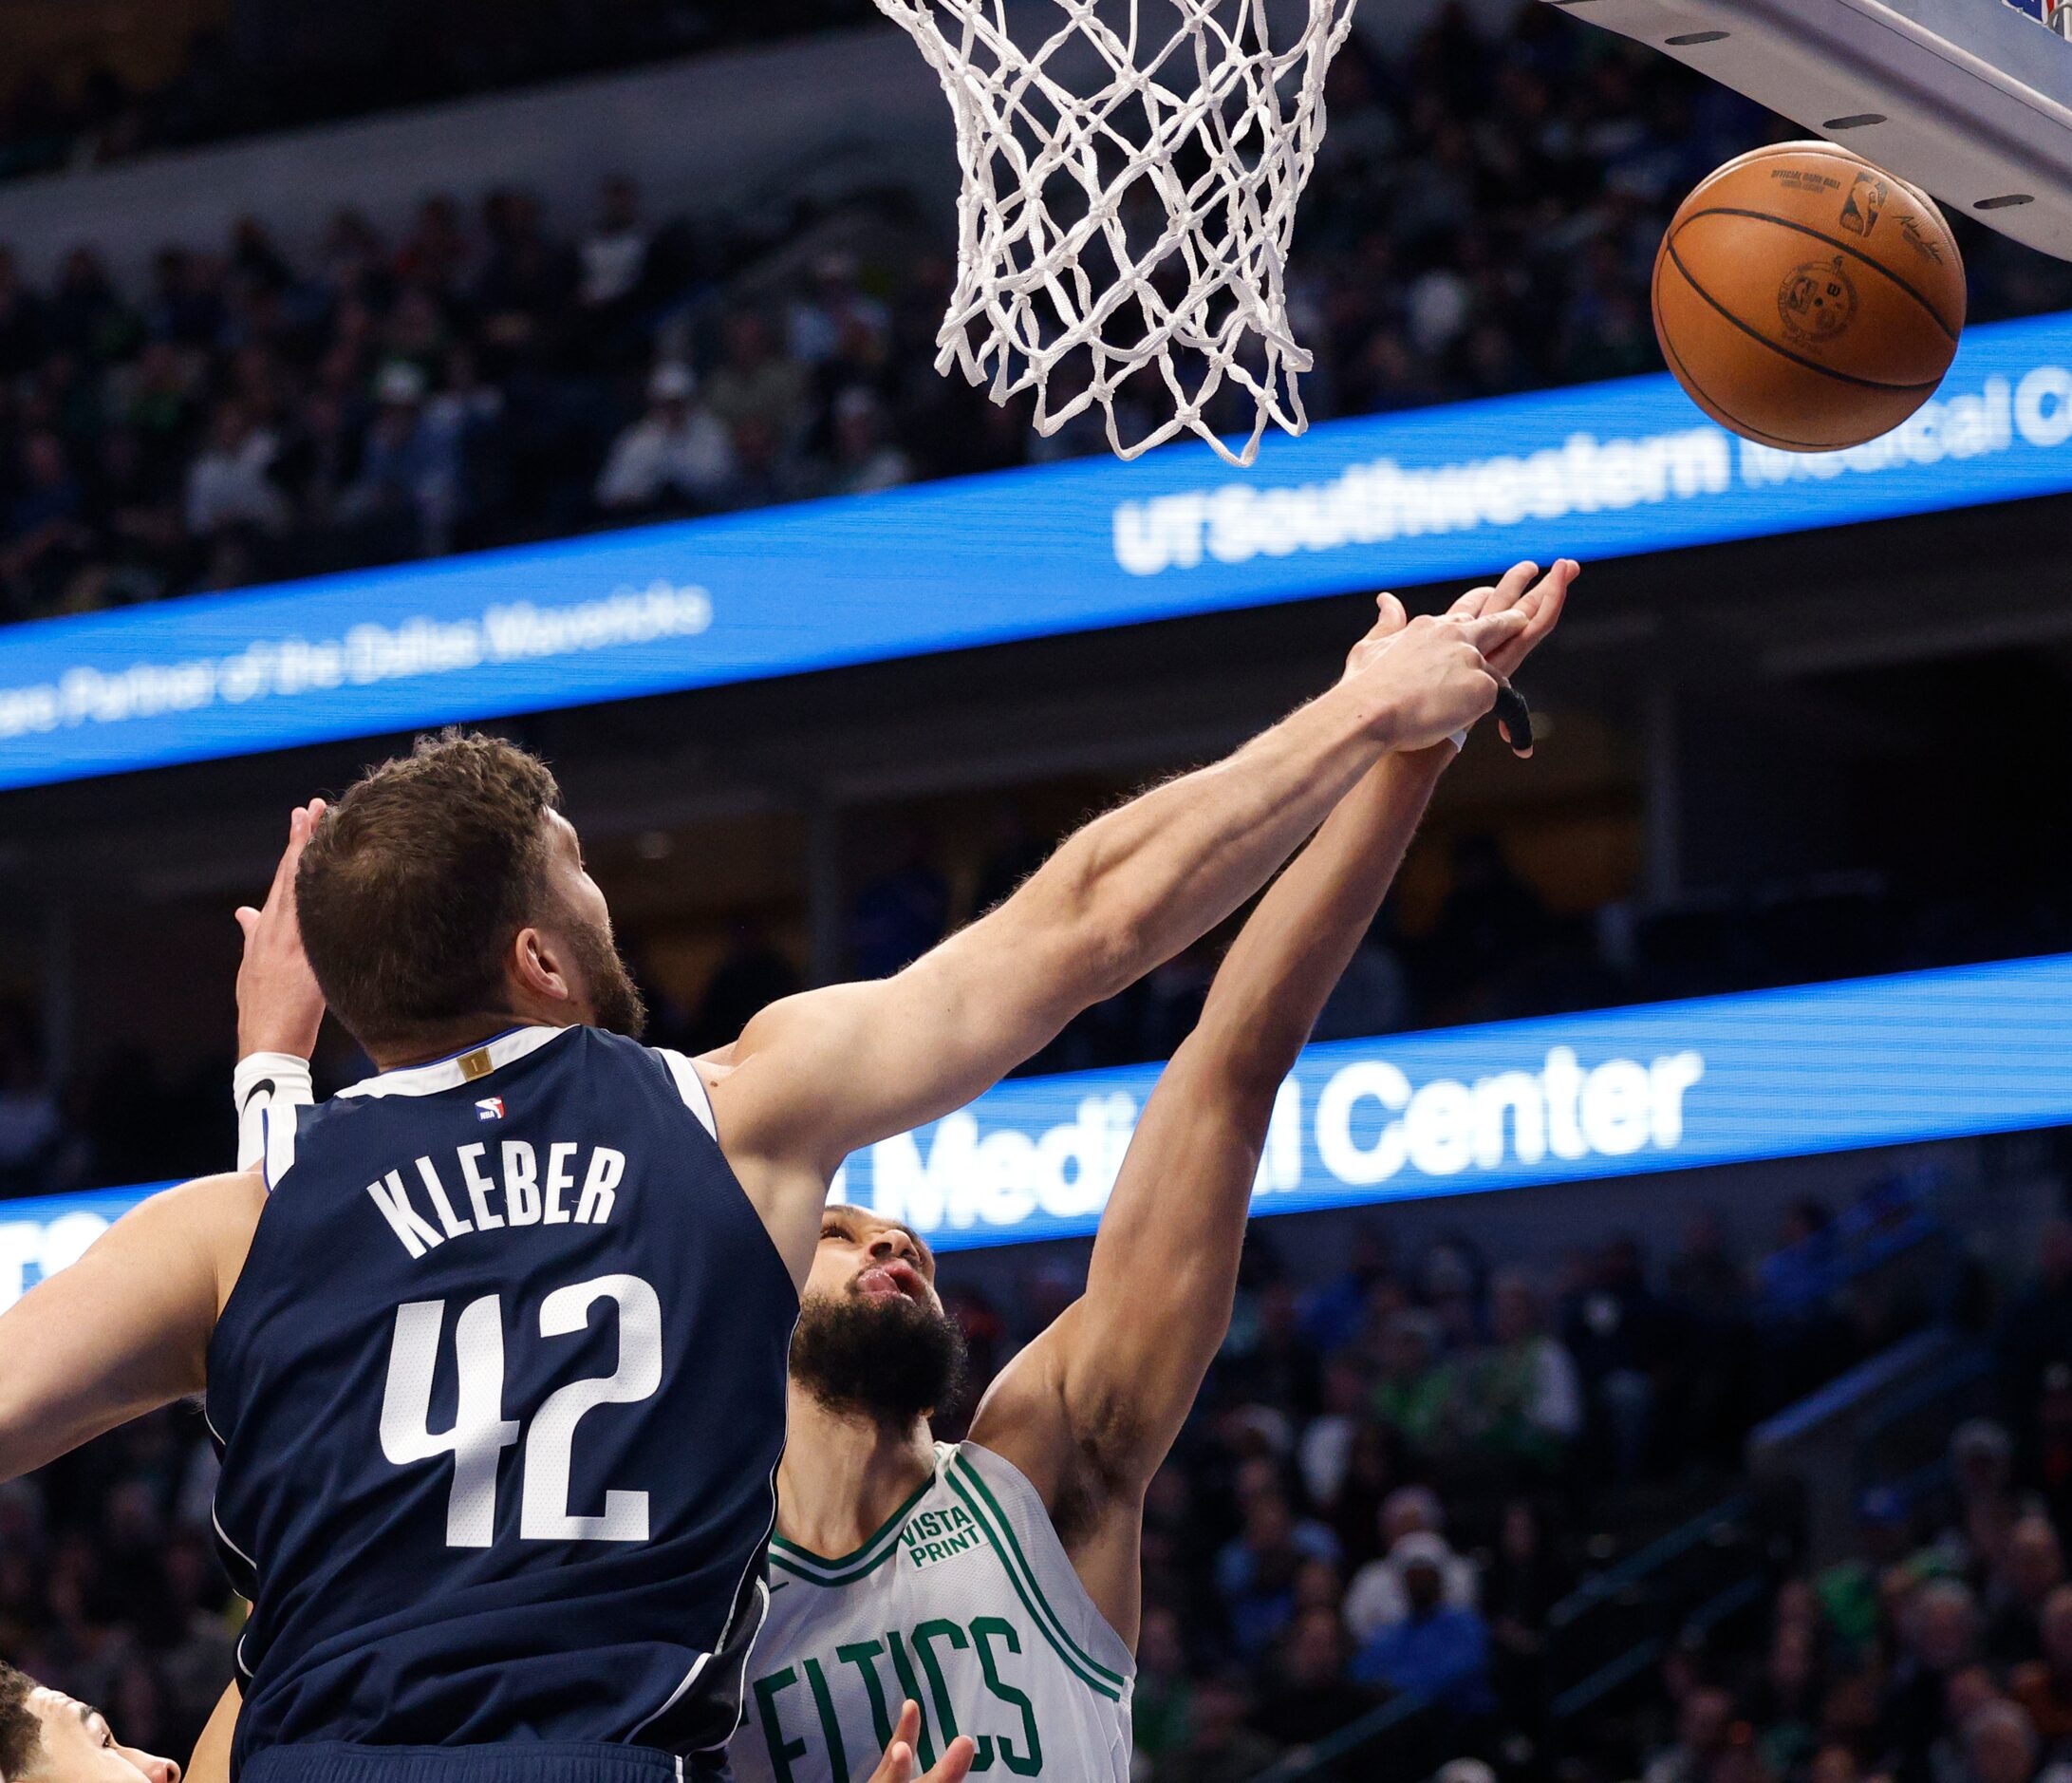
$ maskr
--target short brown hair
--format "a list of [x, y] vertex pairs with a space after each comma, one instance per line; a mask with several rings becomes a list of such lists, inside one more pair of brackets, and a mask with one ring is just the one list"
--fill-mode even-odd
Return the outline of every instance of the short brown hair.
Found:
[[35, 1682], [5, 1661], [0, 1661], [0, 1783], [14, 1783], [33, 1770], [41, 1751], [41, 1724], [28, 1700]]
[[364, 1047], [404, 1042], [501, 1005], [505, 951], [519, 929], [541, 915], [547, 899], [548, 813], [559, 807], [559, 788], [544, 761], [502, 739], [450, 730], [420, 741], [410, 756], [384, 761], [350, 788], [321, 818], [300, 862], [295, 900], [306, 951], [329, 1007]]

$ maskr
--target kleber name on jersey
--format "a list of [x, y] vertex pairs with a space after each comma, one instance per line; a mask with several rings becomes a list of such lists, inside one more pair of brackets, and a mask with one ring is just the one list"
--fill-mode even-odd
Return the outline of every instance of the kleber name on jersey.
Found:
[[427, 1154], [366, 1185], [366, 1192], [400, 1242], [415, 1259], [451, 1240], [508, 1227], [568, 1224], [603, 1224], [609, 1220], [626, 1167], [626, 1154], [613, 1148], [561, 1141], [545, 1146], [545, 1161], [532, 1143], [508, 1139], [495, 1147], [484, 1141], [459, 1147], [439, 1164]]

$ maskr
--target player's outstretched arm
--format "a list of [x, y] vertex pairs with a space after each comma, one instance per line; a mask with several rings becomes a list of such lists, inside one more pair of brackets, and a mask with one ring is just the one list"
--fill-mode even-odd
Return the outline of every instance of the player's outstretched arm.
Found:
[[[1134, 1622], [1135, 1507], [1174, 1439], [1227, 1329], [1253, 1181], [1277, 1097], [1331, 990], [1372, 921], [1452, 749], [1446, 744], [1388, 760], [1371, 771], [1260, 901], [1218, 972], [1199, 1023], [1163, 1074], [1138, 1126], [1099, 1227], [1085, 1295], [1013, 1362], [978, 1411], [972, 1436], [1017, 1464], [1053, 1507], [1074, 1507], [1082, 1527], [1063, 1531], [1098, 1542], [1103, 1506], [1126, 1508], [1129, 1526], [1109, 1580], [1088, 1579], [1118, 1624]], [[1498, 587], [1464, 595], [1459, 612], [1488, 606], [1524, 615], [1525, 628], [1499, 666], [1507, 674], [1557, 622], [1575, 566], [1563, 562], [1535, 584], [1533, 566], [1519, 566]], [[1400, 606], [1383, 595], [1383, 629], [1402, 625]], [[1360, 649], [1392, 648], [1372, 635]]]
[[0, 1318], [0, 1481], [31, 1471], [122, 1422], [203, 1388], [210, 1334], [248, 1247], [266, 1193], [259, 1175], [253, 1173], [204, 1178], [154, 1195], [119, 1220], [77, 1262], [36, 1286]]
[[1529, 615], [1508, 610], [1459, 620], [1422, 619], [1399, 629], [1384, 651], [1357, 652], [1341, 683], [1218, 764], [1164, 784], [1082, 828], [1015, 895], [891, 979], [805, 993], [762, 1011], [728, 1051], [709, 1060], [718, 1121], [727, 1153], [797, 1277], [810, 1262], [827, 1179], [848, 1153], [955, 1110], [1049, 1042], [1073, 1016], [1181, 950], [1247, 899], [1383, 753], [1429, 745], [1489, 710], [1499, 685], [1484, 657], [1524, 634]]

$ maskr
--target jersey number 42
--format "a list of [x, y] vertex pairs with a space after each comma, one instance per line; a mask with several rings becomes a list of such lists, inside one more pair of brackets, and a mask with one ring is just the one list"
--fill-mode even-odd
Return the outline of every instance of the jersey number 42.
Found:
[[[457, 1364], [457, 1396], [453, 1425], [442, 1434], [430, 1431], [430, 1404], [447, 1306], [441, 1300], [408, 1303], [398, 1307], [381, 1419], [382, 1451], [392, 1464], [404, 1468], [451, 1454], [454, 1467], [446, 1520], [447, 1547], [488, 1548], [494, 1539], [500, 1451], [520, 1441], [521, 1422], [503, 1417], [504, 1329], [501, 1298], [491, 1294], [467, 1303], [453, 1324]], [[619, 1354], [613, 1374], [569, 1380], [546, 1397], [524, 1435], [519, 1535], [526, 1540], [646, 1541], [649, 1533], [649, 1500], [645, 1491], [607, 1490], [602, 1515], [571, 1515], [569, 1505], [571, 1458], [578, 1423], [596, 1405], [643, 1401], [657, 1392], [662, 1380], [662, 1318], [659, 1299], [649, 1283], [629, 1274], [610, 1274], [551, 1291], [540, 1304], [538, 1323], [542, 1339], [583, 1333], [595, 1302], [608, 1298], [618, 1304]]]

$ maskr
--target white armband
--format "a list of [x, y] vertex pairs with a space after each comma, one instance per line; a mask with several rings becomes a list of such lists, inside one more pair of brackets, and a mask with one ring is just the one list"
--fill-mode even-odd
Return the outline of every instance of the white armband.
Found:
[[256, 1053], [240, 1060], [233, 1073], [233, 1096], [238, 1122], [237, 1169], [260, 1168], [270, 1190], [292, 1163], [295, 1133], [299, 1110], [314, 1103], [312, 1077], [308, 1061], [290, 1054]]

